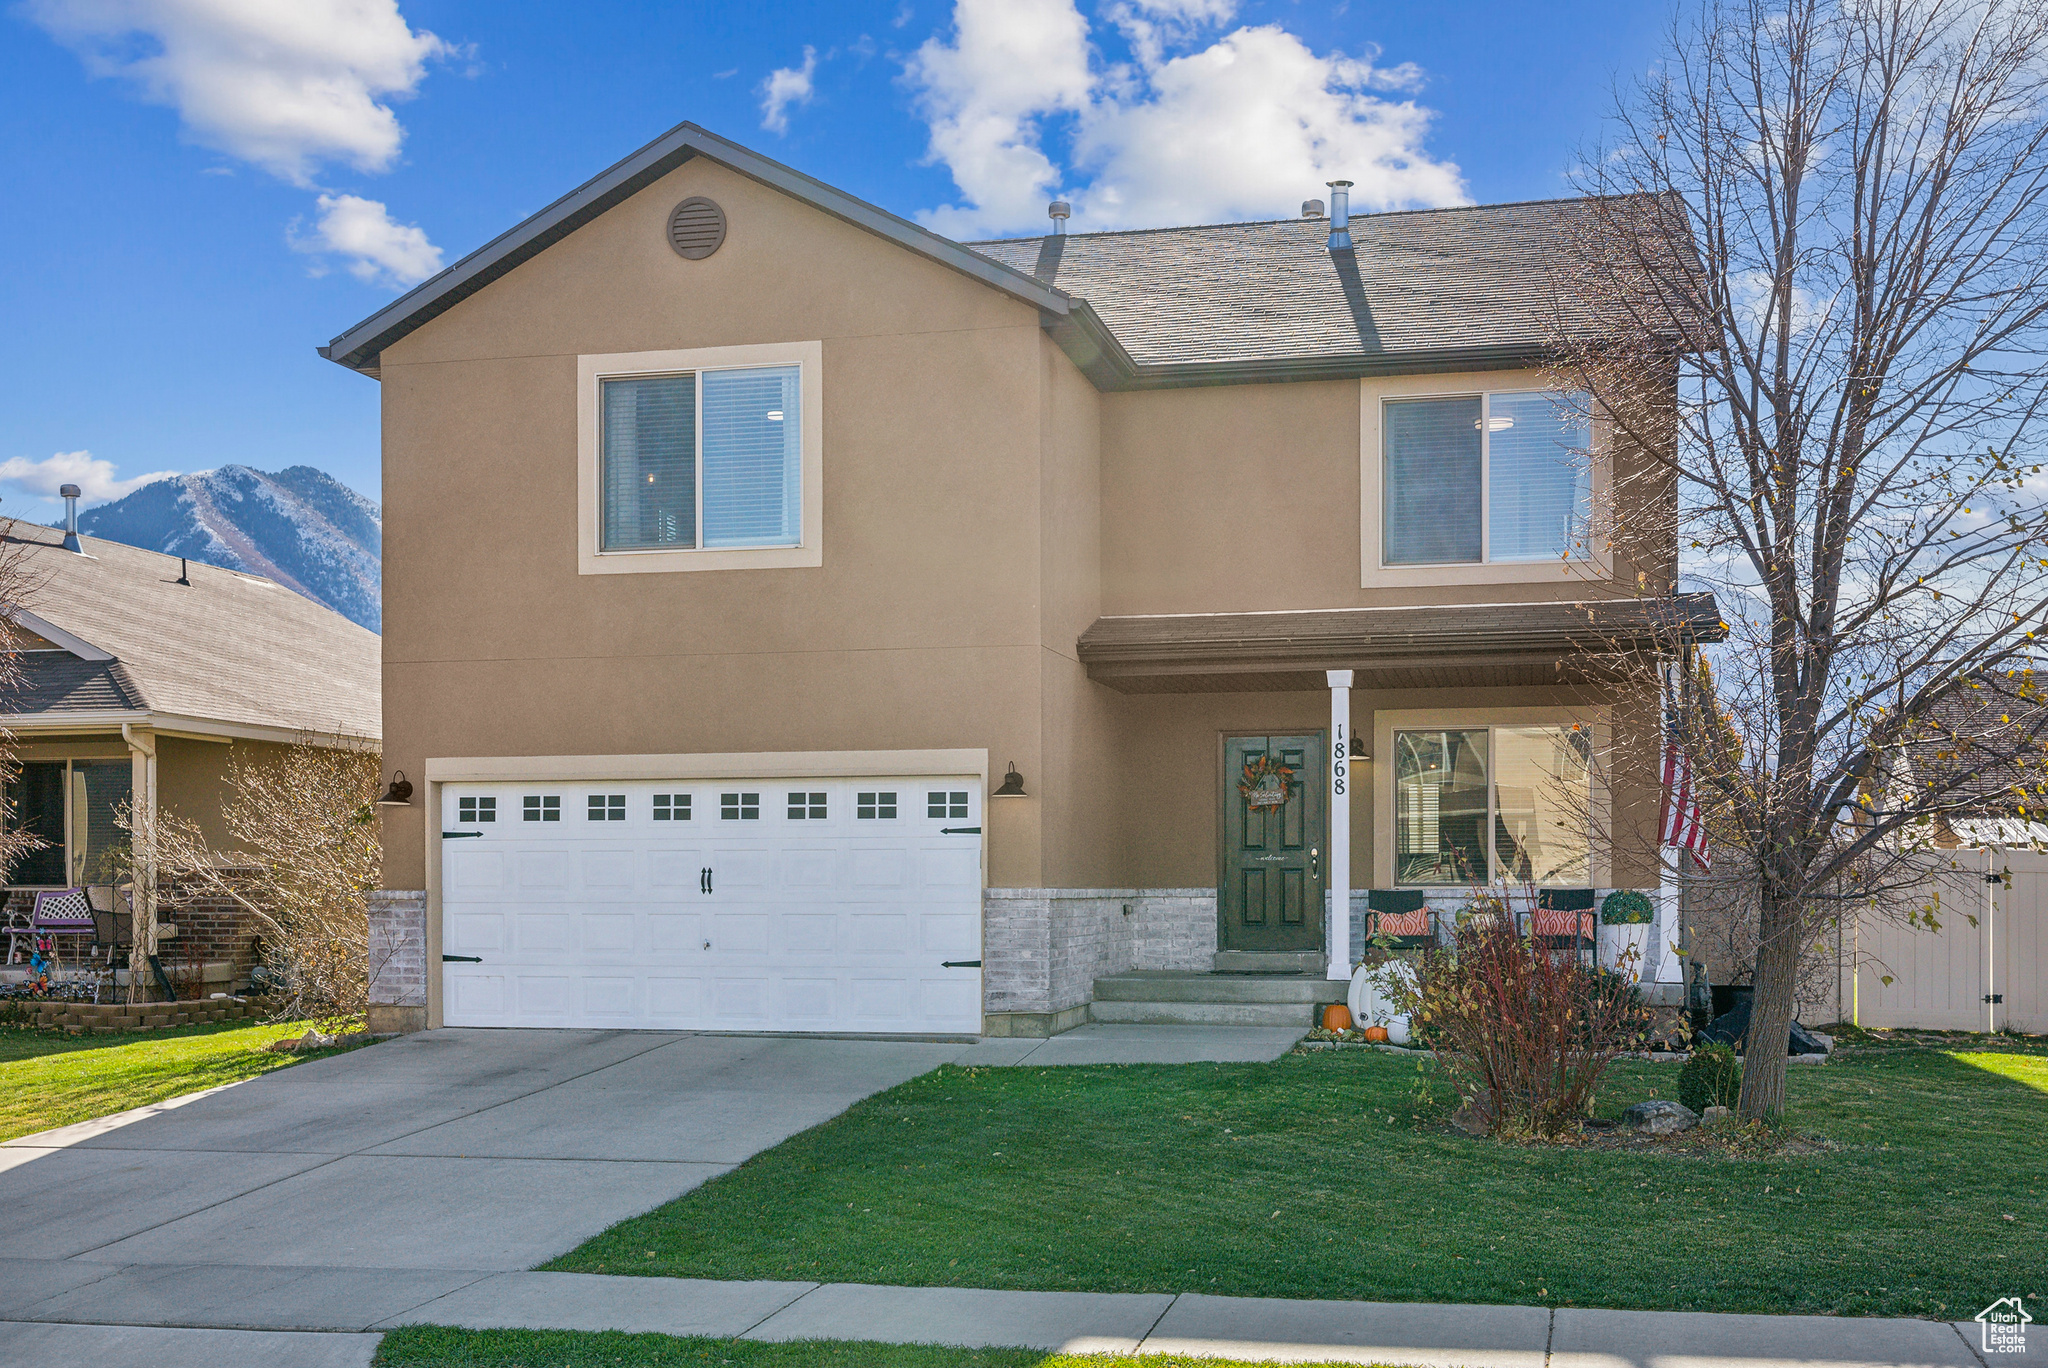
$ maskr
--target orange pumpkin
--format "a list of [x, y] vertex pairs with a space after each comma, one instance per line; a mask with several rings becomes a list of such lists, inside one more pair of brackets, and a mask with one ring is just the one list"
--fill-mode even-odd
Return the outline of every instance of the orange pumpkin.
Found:
[[1322, 1015], [1322, 1029], [1335, 1032], [1349, 1029], [1352, 1024], [1351, 1013], [1346, 1005], [1337, 1003], [1325, 1005]]
[[1384, 1025], [1375, 1025], [1367, 1028], [1364, 1032], [1365, 1039], [1370, 1042], [1377, 1043], [1387, 1043], [1389, 1039], [1389, 1031]]

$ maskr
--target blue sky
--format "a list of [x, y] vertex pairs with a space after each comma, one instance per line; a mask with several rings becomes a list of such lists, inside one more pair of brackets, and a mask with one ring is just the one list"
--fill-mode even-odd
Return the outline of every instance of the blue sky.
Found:
[[1076, 230], [1289, 215], [1329, 177], [1349, 177], [1366, 208], [1558, 196], [1575, 149], [1597, 136], [1611, 86], [1655, 61], [1663, 6], [1593, 0], [1567, 5], [1211, 0], [890, 0], [868, 4], [469, 4], [438, 0], [22, 0], [0, 12], [0, 261], [0, 513], [49, 518], [60, 479], [113, 498], [147, 475], [237, 464], [317, 466], [378, 496], [377, 386], [317, 358], [314, 347], [675, 123], [688, 119], [956, 237], [1038, 232], [1051, 193], [1075, 200]]

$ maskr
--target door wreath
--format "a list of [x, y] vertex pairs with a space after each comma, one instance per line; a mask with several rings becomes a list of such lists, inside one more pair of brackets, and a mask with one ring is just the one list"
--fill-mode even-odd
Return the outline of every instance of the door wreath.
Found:
[[1294, 772], [1269, 756], [1261, 755], [1247, 762], [1243, 768], [1243, 776], [1238, 786], [1239, 793], [1249, 807], [1256, 808], [1285, 806], [1295, 786]]

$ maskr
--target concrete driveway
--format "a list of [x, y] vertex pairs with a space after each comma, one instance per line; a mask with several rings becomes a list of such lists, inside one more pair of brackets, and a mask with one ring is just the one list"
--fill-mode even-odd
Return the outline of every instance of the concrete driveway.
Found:
[[287, 1330], [362, 1330], [494, 1274], [544, 1263], [621, 1220], [658, 1206], [863, 1099], [949, 1061], [991, 1064], [1276, 1058], [1300, 1033], [1184, 1028], [1172, 1041], [1153, 1039], [1159, 1028], [1090, 1028], [1052, 1042], [1024, 1040], [958, 1044], [625, 1032], [437, 1030], [291, 1068], [213, 1093], [0, 1145], [0, 1321]]

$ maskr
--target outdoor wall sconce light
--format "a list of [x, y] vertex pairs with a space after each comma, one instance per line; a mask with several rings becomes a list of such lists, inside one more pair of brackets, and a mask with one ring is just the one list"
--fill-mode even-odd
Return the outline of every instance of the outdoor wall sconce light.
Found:
[[1022, 776], [1011, 761], [1001, 784], [992, 796], [996, 798], [1019, 798], [1027, 796], [1024, 789]]
[[410, 806], [413, 786], [405, 777], [403, 770], [395, 771], [386, 792], [377, 802], [378, 807]]
[[1349, 738], [1348, 749], [1348, 755], [1352, 758], [1370, 760], [1362, 737], [1355, 730]]

